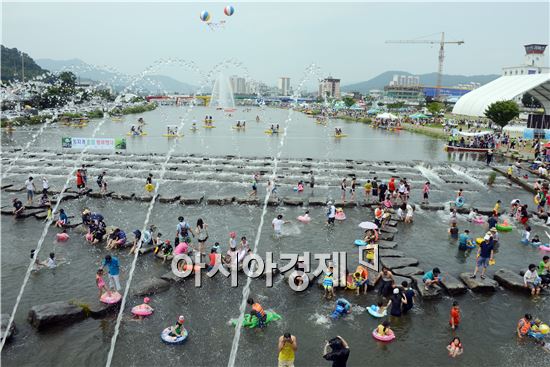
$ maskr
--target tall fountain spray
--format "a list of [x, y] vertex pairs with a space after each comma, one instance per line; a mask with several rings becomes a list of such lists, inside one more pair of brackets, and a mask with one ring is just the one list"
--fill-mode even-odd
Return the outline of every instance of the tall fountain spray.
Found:
[[233, 91], [231, 84], [228, 78], [223, 75], [223, 73], [220, 73], [214, 83], [211, 95], [209, 106], [212, 107], [228, 109], [229, 108], [235, 108], [235, 104], [234, 100]]

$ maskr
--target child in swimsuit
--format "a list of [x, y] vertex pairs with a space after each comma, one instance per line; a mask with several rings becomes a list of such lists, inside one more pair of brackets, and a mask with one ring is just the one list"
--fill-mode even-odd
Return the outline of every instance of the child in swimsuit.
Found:
[[99, 292], [99, 297], [100, 299], [103, 293], [103, 290], [107, 293], [110, 298], [110, 291], [103, 279], [103, 269], [98, 269], [96, 273], [96, 284], [98, 288]]

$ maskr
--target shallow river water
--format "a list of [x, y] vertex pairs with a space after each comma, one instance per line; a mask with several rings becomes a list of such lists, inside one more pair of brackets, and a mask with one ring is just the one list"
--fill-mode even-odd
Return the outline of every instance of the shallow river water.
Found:
[[[513, 198], [532, 203], [532, 196], [499, 175], [492, 187], [485, 184], [490, 171], [476, 155], [446, 155], [441, 141], [405, 132], [394, 133], [372, 129], [364, 124], [332, 121], [326, 129], [298, 112], [291, 115], [285, 144], [280, 146], [281, 137], [263, 134], [269, 123], [284, 124], [289, 111], [270, 109], [239, 112], [223, 123], [221, 112], [198, 107], [191, 114], [199, 121], [206, 113], [214, 116], [216, 128], [192, 133], [186, 127], [161, 187], [160, 195], [245, 197], [249, 192], [252, 171], [266, 171], [260, 182], [259, 196], [265, 195], [265, 178], [274, 169], [270, 158], [283, 149], [277, 172], [280, 197], [298, 197], [292, 190], [298, 180], [307, 178], [310, 167], [314, 170], [318, 187], [313, 194], [307, 189], [302, 196], [339, 199], [339, 180], [355, 172], [360, 183], [375, 176], [386, 181], [392, 174], [412, 181], [412, 202], [420, 203], [422, 182], [432, 181], [431, 203], [446, 203], [453, 199], [457, 189], [464, 188], [467, 204], [489, 209], [500, 198], [505, 208]], [[341, 334], [351, 346], [350, 366], [379, 365], [548, 366], [549, 356], [531, 342], [518, 342], [514, 334], [517, 321], [526, 311], [550, 323], [548, 296], [535, 299], [501, 288], [490, 294], [467, 293], [456, 298], [446, 295], [435, 301], [419, 301], [410, 315], [391, 321], [398, 339], [387, 345], [375, 341], [370, 334], [378, 323], [364, 309], [378, 300], [375, 291], [361, 297], [343, 289], [337, 293], [353, 303], [353, 313], [340, 321], [328, 318], [335, 304], [324, 300], [317, 285], [296, 294], [282, 278], [275, 278], [274, 286], [268, 289], [263, 278], [252, 280], [251, 295], [265, 307], [283, 316], [262, 332], [246, 329], [241, 334], [236, 362], [237, 366], [272, 366], [277, 364], [277, 337], [288, 331], [298, 337], [297, 367], [329, 365], [321, 357], [324, 340]], [[238, 288], [230, 287], [229, 280], [218, 275], [212, 279], [204, 277], [202, 288], [195, 288], [190, 280], [173, 284], [168, 291], [151, 297], [155, 313], [141, 323], [124, 316], [112, 365], [227, 366], [235, 329], [227, 322], [238, 316], [245, 279], [241, 273]], [[14, 319], [19, 331], [1, 354], [5, 366], [36, 365], [105, 365], [116, 318], [87, 319], [67, 327], [37, 332], [25, 320], [31, 306], [62, 300], [97, 296], [94, 273], [107, 252], [102, 248], [89, 246], [76, 231], [70, 231], [71, 239], [65, 243], [55, 242], [56, 229], [50, 228], [39, 257], [43, 260], [50, 251], [69, 261], [54, 270], [44, 269], [32, 274]], [[370, 208], [361, 207], [344, 209], [348, 218], [328, 230], [324, 225], [324, 208], [311, 207], [312, 223], [305, 225], [293, 220], [306, 209], [299, 207], [268, 207], [257, 252], [263, 257], [266, 251], [292, 253], [346, 251], [349, 269], [358, 265], [354, 241], [361, 234], [357, 223], [373, 218]], [[149, 171], [157, 175], [167, 146], [163, 136], [166, 124], [174, 124], [184, 112], [181, 108], [163, 107], [145, 114], [147, 138], [128, 138], [128, 150], [122, 155], [86, 153], [83, 161], [89, 165], [90, 179], [106, 169], [110, 191], [143, 195], [144, 178]], [[77, 151], [59, 155], [61, 136], [90, 136], [98, 120], [81, 130], [49, 126], [28, 152], [10, 151], [22, 145], [36, 129], [2, 136], [3, 166], [15, 158], [19, 159], [2, 182], [22, 186], [26, 175], [49, 176], [53, 190], [60, 190], [78, 155]], [[417, 209], [413, 225], [398, 224], [397, 250], [418, 259], [425, 272], [435, 266], [454, 276], [474, 269], [475, 254], [462, 254], [447, 236], [448, 212]], [[193, 225], [200, 216], [209, 224], [209, 245], [218, 240], [225, 254], [230, 230], [255, 242], [263, 207], [232, 204], [224, 206], [197, 205], [155, 203], [149, 223], [157, 225], [166, 238], [173, 240], [178, 215], [184, 215]], [[33, 218], [18, 221], [4, 214], [1, 218], [2, 314], [11, 312], [28, 265], [30, 250], [36, 247], [44, 223]], [[85, 197], [61, 203], [67, 213], [77, 216], [86, 206], [105, 215], [107, 225], [117, 225], [128, 233], [143, 226], [149, 203]], [[529, 263], [538, 263], [543, 253], [519, 243], [520, 229], [502, 235], [496, 266], [489, 268], [490, 277], [500, 267], [515, 271], [524, 270]], [[125, 311], [142, 301], [131, 292], [140, 281], [167, 273], [169, 267], [149, 255], [139, 257]], [[159, 332], [174, 322], [179, 314], [184, 314], [190, 336], [185, 345], [167, 346], [160, 341]], [[105, 120], [97, 136], [118, 137], [126, 132], [137, 116], [126, 116], [122, 124]], [[459, 330], [453, 333], [448, 326], [449, 310], [454, 299], [460, 303], [463, 318]], [[454, 334], [461, 338], [466, 352], [456, 360], [449, 359], [445, 348]], [[289, 220], [282, 238], [273, 237], [270, 221], [279, 213]], [[127, 251], [115, 251], [120, 260], [124, 287], [132, 259]], [[483, 227], [470, 224], [460, 217], [459, 229], [469, 228], [475, 238], [485, 232]], [[247, 119], [247, 132], [233, 131], [229, 126], [236, 119]], [[2, 191], [2, 206], [9, 205], [12, 197], [25, 194]], [[334, 126], [341, 126], [348, 137], [338, 140], [332, 137]], [[533, 219], [533, 232], [545, 237], [543, 222]], [[264, 121], [256, 124], [256, 114]]]

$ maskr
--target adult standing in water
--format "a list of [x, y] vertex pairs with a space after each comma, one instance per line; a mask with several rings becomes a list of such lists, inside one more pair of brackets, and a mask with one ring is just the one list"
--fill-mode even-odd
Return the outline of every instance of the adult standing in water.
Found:
[[493, 157], [493, 152], [490, 148], [487, 152], [486, 157], [486, 164], [489, 165], [490, 165]]
[[284, 335], [280, 336], [278, 343], [278, 367], [294, 367], [295, 353], [297, 349], [297, 340], [295, 336], [288, 333], [287, 331]]
[[110, 255], [106, 255], [103, 261], [102, 266], [102, 270], [106, 265], [109, 270], [108, 274], [109, 280], [109, 289], [113, 289], [114, 286], [117, 291], [121, 290], [121, 287], [119, 277], [120, 271], [118, 258]]
[[312, 194], [313, 194], [313, 192], [315, 184], [315, 178], [313, 172], [314, 171], [310, 171], [310, 175], [309, 182]]
[[205, 255], [204, 249], [205, 247], [205, 242], [207, 241], [208, 237], [207, 224], [201, 219], [203, 218], [198, 218], [196, 227], [195, 232], [196, 233], [199, 246], [199, 251], [201, 255]]
[[152, 173], [149, 173], [148, 177], [146, 178], [146, 182], [145, 187], [146, 191], [150, 193], [151, 192], [154, 190], [153, 177]]
[[25, 181], [25, 184], [27, 192], [27, 205], [32, 205], [32, 203], [34, 195], [35, 187], [32, 176], [28, 176], [30, 177]]
[[347, 186], [347, 180], [348, 179], [344, 178], [341, 183], [341, 192], [342, 196], [341, 197], [343, 202], [345, 202], [345, 197]]
[[46, 177], [44, 177], [46, 176], [42, 177], [42, 184], [43, 188], [42, 191], [43, 195], [47, 195], [48, 193], [49, 187], [49, 183]]
[[[346, 367], [350, 352], [350, 349], [348, 344], [341, 336], [337, 336], [329, 341], [326, 340], [323, 353], [323, 358], [328, 361], [332, 361], [332, 367]], [[331, 349], [329, 352], [329, 348]]]
[[333, 225], [335, 221], [336, 209], [331, 200], [327, 204], [328, 208], [327, 215], [327, 225]]

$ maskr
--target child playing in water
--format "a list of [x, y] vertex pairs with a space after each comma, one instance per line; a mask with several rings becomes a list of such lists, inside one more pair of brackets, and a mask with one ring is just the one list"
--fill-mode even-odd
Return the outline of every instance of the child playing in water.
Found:
[[379, 336], [385, 336], [390, 335], [393, 333], [389, 326], [390, 326], [390, 322], [389, 320], [385, 320], [377, 327], [376, 332]]
[[538, 246], [542, 245], [542, 243], [538, 235], [534, 235], [534, 236], [531, 241], [531, 244], [534, 246]]
[[463, 353], [463, 347], [459, 338], [458, 337], [454, 337], [451, 341], [449, 345], [448, 344], [447, 349], [449, 352], [449, 356], [453, 358], [454, 358]]
[[364, 184], [364, 188], [365, 198], [366, 202], [369, 202], [370, 200], [371, 195], [372, 191], [372, 185], [371, 180], [366, 180], [368, 181]]
[[428, 203], [429, 196], [430, 190], [430, 183], [429, 181], [425, 183], [423, 187], [423, 199], [422, 203]]
[[99, 297], [100, 299], [103, 293], [104, 290], [107, 294], [109, 298], [111, 294], [111, 293], [109, 289], [104, 281], [103, 276], [104, 272], [102, 268], [101, 268], [97, 270], [96, 275], [96, 284], [98, 288], [99, 292]]
[[458, 239], [459, 230], [457, 226], [456, 222], [452, 222], [451, 225], [451, 226], [448, 231], [449, 235], [450, 235], [451, 239]]
[[[149, 297], [146, 297], [143, 299], [143, 303], [135, 307], [137, 308], [141, 311], [145, 313], [146, 312], [152, 313], [155, 310], [149, 305], [150, 299]], [[134, 318], [141, 320], [146, 316], [143, 315], [138, 315], [134, 314]]]
[[304, 188], [304, 186], [303, 181], [299, 181], [297, 185], [297, 192], [303, 192]]
[[179, 316], [178, 320], [176, 324], [177, 325], [172, 326], [169, 335], [173, 337], [183, 336], [185, 333], [185, 328], [183, 327], [184, 321], [185, 321], [184, 316]]
[[529, 226], [527, 226], [523, 232], [522, 235], [521, 242], [525, 244], [528, 244], [530, 241], [530, 237], [531, 227]]
[[458, 326], [460, 322], [460, 309], [458, 303], [459, 302], [454, 301], [452, 305], [452, 307], [450, 311], [450, 319], [449, 323], [452, 329], [455, 330]]
[[236, 236], [236, 232], [232, 231], [229, 234], [229, 248], [236, 248], [237, 246]]
[[356, 272], [353, 274], [353, 278], [356, 288], [356, 295], [360, 295], [361, 289], [363, 287], [365, 280], [360, 272]]
[[326, 273], [323, 280], [324, 294], [325, 299], [329, 300], [335, 297], [334, 289], [333, 284], [334, 286], [332, 268], [331, 266], [328, 273]]

